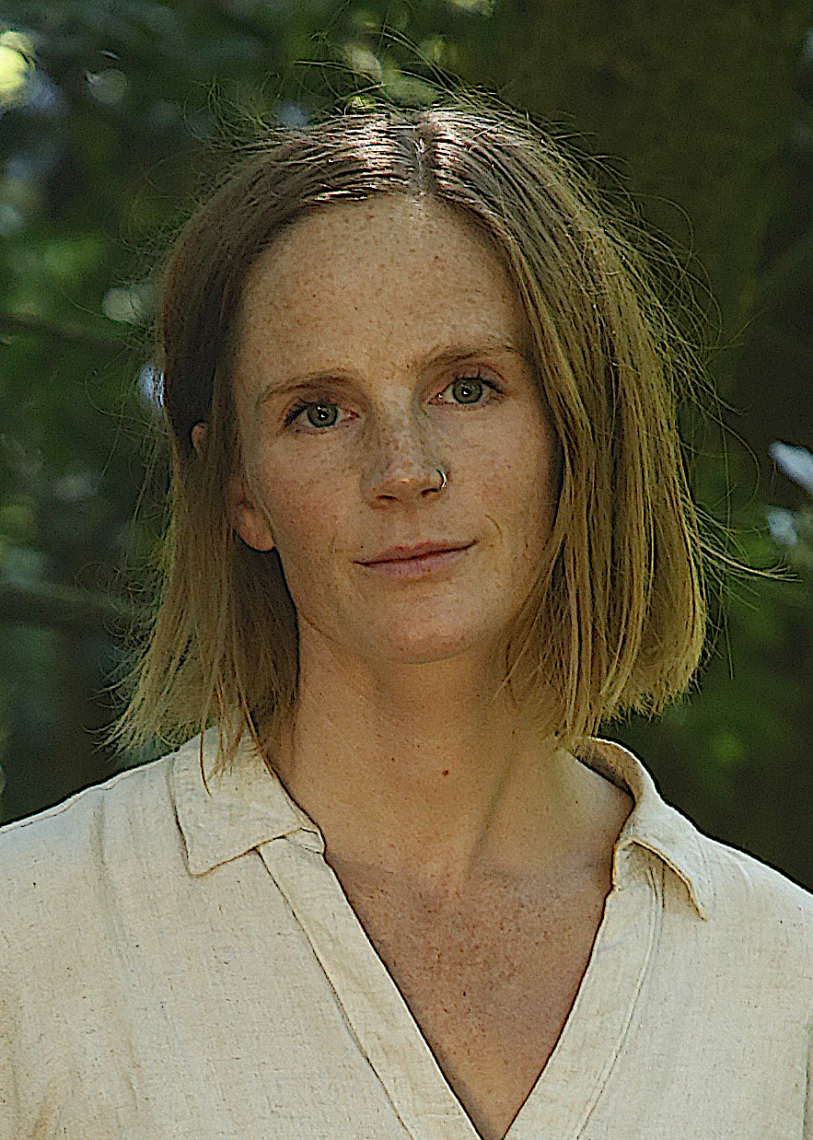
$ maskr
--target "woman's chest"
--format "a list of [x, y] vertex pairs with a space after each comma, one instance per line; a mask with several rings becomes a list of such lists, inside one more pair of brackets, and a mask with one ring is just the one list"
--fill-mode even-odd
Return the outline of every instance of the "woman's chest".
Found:
[[445, 1077], [484, 1140], [501, 1140], [530, 1092], [557, 1043], [588, 964], [602, 914], [605, 892], [593, 880], [570, 884], [570, 891], [549, 891], [534, 895], [500, 888], [462, 901], [460, 906], [440, 910], [411, 896], [369, 888], [350, 888], [348, 896], [374, 946], [400, 992]]

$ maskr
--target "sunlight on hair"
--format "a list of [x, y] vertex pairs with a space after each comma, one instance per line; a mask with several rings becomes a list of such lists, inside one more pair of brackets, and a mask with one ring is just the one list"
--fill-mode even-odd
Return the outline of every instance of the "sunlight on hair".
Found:
[[[693, 347], [658, 298], [651, 266], [611, 217], [595, 188], [560, 144], [521, 114], [479, 94], [459, 91], [421, 109], [403, 109], [357, 96], [351, 108], [310, 124], [261, 126], [234, 154], [167, 254], [159, 302], [154, 369], [163, 376], [164, 411], [171, 438], [172, 481], [161, 585], [152, 623], [127, 682], [132, 699], [110, 737], [136, 749], [153, 740], [175, 744], [213, 724], [220, 725], [227, 759], [246, 729], [265, 748], [294, 716], [298, 681], [297, 619], [277, 551], [254, 551], [237, 538], [226, 518], [225, 494], [231, 477], [245, 468], [232, 391], [236, 315], [248, 271], [277, 234], [313, 209], [383, 193], [434, 196], [474, 224], [504, 262], [532, 329], [540, 396], [549, 408], [561, 451], [561, 484], [552, 537], [534, 588], [504, 638], [499, 657], [503, 690], [567, 748], [576, 748], [605, 722], [635, 712], [652, 717], [689, 690], [707, 644], [707, 586], [746, 569], [726, 552], [727, 532], [697, 509], [690, 491], [688, 446], [678, 435], [677, 409], [685, 404], [717, 419], [719, 404]], [[205, 448], [197, 455], [190, 432], [201, 421], [207, 424]]]

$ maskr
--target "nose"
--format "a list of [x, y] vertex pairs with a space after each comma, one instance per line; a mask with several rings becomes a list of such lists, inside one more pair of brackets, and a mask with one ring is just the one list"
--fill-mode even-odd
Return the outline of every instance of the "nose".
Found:
[[372, 504], [380, 504], [394, 500], [406, 502], [420, 499], [439, 489], [441, 459], [435, 455], [436, 450], [424, 437], [425, 433], [414, 425], [403, 425], [382, 430], [367, 456], [366, 475], [366, 496]]

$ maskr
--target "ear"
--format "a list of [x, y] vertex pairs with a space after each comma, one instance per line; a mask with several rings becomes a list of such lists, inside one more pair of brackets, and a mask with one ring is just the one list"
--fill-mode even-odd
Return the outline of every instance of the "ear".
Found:
[[275, 544], [270, 528], [263, 514], [256, 509], [248, 495], [241, 476], [234, 476], [229, 484], [227, 510], [231, 525], [243, 541], [250, 547], [258, 551], [271, 551]]
[[[229, 483], [227, 495], [227, 514], [232, 527], [248, 546], [259, 551], [268, 551], [274, 548], [275, 543], [269, 527], [264, 517], [254, 506], [250, 498], [242, 476], [233, 476]], [[198, 423], [192, 428], [191, 435], [193, 445], [198, 455], [202, 455], [202, 451], [206, 435], [206, 423]]]
[[193, 426], [190, 434], [193, 445], [198, 457], [202, 456], [203, 445], [206, 437], [207, 425], [205, 422], [199, 422]]

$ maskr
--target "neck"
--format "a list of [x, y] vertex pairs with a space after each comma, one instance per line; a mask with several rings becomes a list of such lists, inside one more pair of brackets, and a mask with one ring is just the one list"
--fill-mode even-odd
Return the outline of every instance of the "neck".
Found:
[[429, 885], [443, 883], [452, 889], [487, 873], [520, 875], [561, 864], [563, 857], [575, 856], [574, 838], [583, 832], [592, 785], [586, 768], [526, 725], [508, 702], [490, 702], [491, 689], [454, 660], [401, 666], [383, 674], [349, 673], [347, 663], [301, 660], [299, 698], [293, 724], [282, 734], [273, 764], [290, 794], [322, 829], [330, 861], [360, 868], [371, 867]]

